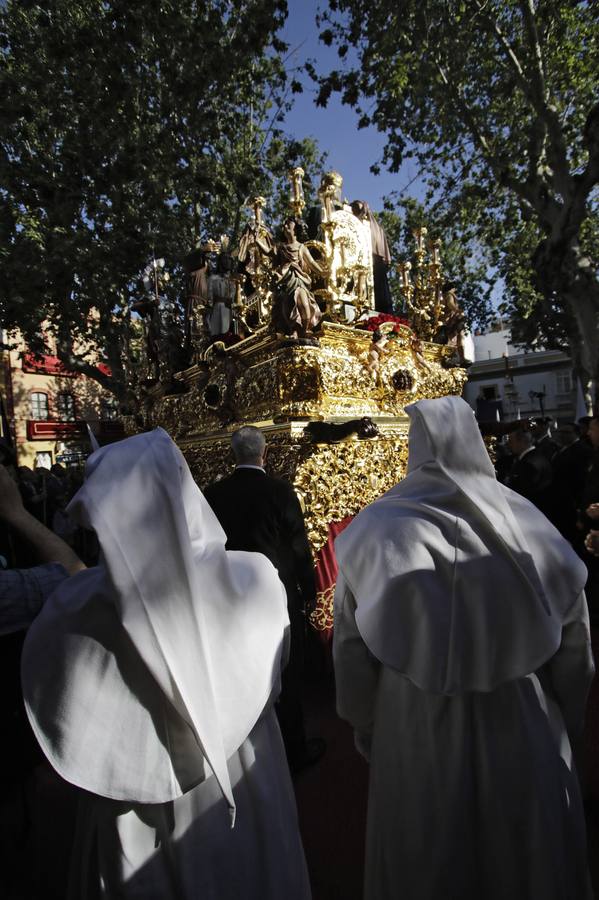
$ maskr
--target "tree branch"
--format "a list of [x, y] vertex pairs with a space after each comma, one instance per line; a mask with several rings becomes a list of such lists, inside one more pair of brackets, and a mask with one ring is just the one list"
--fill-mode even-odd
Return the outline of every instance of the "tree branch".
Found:
[[535, 198], [529, 186], [510, 175], [508, 163], [494, 152], [490, 142], [477, 123], [473, 114], [468, 105], [464, 100], [459, 91], [450, 81], [441, 64], [436, 60], [436, 66], [442, 80], [453, 100], [462, 119], [470, 131], [474, 141], [478, 145], [485, 160], [493, 172], [499, 183], [513, 191], [520, 200], [522, 204], [530, 210], [534, 205]]
[[104, 373], [95, 365], [89, 362], [87, 359], [76, 354], [73, 349], [73, 342], [71, 336], [66, 334], [63, 327], [56, 336], [57, 340], [57, 354], [59, 359], [68, 370], [78, 372], [91, 378], [97, 382], [105, 389], [111, 393], [115, 393], [115, 379], [111, 376]]
[[519, 0], [519, 5], [522, 13], [533, 62], [530, 75], [526, 72], [509, 40], [501, 28], [496, 18], [484, 13], [484, 7], [478, 4], [478, 10], [488, 29], [494, 33], [508, 61], [523, 95], [538, 118], [532, 125], [533, 132], [529, 146], [529, 178], [532, 186], [536, 179], [538, 192], [544, 192], [548, 187], [544, 167], [541, 163], [545, 152], [547, 137], [551, 148], [551, 167], [556, 180], [555, 187], [565, 199], [572, 192], [572, 183], [562, 126], [556, 110], [549, 103], [544, 71], [541, 44], [531, 0]]
[[585, 191], [585, 197], [589, 195], [594, 186], [599, 183], [599, 101], [590, 110], [585, 123], [583, 134], [583, 142], [589, 156], [587, 165], [577, 180], [581, 189]]
[[537, 26], [534, 7], [531, 0], [519, 0], [519, 4], [522, 14], [532, 54], [533, 66], [531, 67], [532, 77], [532, 84], [537, 96], [539, 102], [542, 106], [546, 106], [548, 102], [548, 95], [545, 77], [540, 39]]
[[559, 116], [556, 109], [550, 104], [543, 63], [542, 46], [535, 16], [535, 10], [532, 0], [519, 0], [519, 4], [523, 18], [530, 49], [532, 62], [531, 71], [531, 81], [536, 110], [543, 120], [547, 129], [551, 148], [551, 163], [557, 177], [557, 188], [566, 199], [572, 188], [572, 180], [568, 160], [567, 149]]

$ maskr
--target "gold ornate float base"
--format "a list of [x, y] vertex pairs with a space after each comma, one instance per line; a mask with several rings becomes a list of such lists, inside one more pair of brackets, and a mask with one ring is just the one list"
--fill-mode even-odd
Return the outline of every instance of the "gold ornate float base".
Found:
[[[444, 368], [443, 361], [448, 352], [446, 347], [418, 342], [407, 327], [390, 339], [374, 377], [367, 369], [371, 333], [345, 326], [325, 323], [316, 345], [302, 345], [281, 339], [265, 330], [228, 349], [212, 346], [200, 364], [178, 375], [188, 392], [167, 398], [156, 395], [146, 413], [149, 426], [164, 426], [181, 448], [200, 488], [233, 470], [230, 434], [243, 423], [262, 427], [269, 446], [268, 469], [271, 474], [290, 480], [301, 500], [314, 558], [327, 542], [330, 524], [354, 515], [398, 482], [405, 475], [408, 422], [404, 407], [417, 399], [461, 393], [467, 375], [462, 368]], [[340, 443], [315, 443], [306, 429], [309, 420], [345, 421], [369, 416], [378, 428], [379, 436], [367, 439], [349, 438]], [[314, 624], [322, 629], [331, 625], [332, 595], [322, 599]]]
[[[328, 539], [329, 523], [341, 521], [350, 515], [354, 515], [398, 482], [404, 476], [407, 457], [407, 419], [378, 425], [381, 432], [378, 438], [360, 440], [355, 438], [336, 444], [313, 443], [305, 433], [306, 422], [295, 421], [282, 424], [257, 422], [262, 428], [268, 443], [268, 470], [270, 474], [286, 479], [294, 485], [304, 512], [310, 543], [315, 557]], [[210, 434], [190, 440], [180, 440], [179, 445], [186, 458], [195, 479], [201, 488], [233, 471], [234, 463], [230, 448], [230, 436], [221, 434]]]

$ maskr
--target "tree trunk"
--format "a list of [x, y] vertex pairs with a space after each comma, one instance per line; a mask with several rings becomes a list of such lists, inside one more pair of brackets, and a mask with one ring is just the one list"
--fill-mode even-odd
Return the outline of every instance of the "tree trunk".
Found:
[[584, 400], [589, 414], [597, 408], [596, 386], [599, 382], [599, 284], [596, 271], [589, 259], [583, 256], [577, 242], [565, 242], [556, 246], [554, 242], [542, 241], [533, 257], [536, 286], [552, 302], [558, 301], [571, 315], [572, 328], [568, 335], [568, 341], [574, 372], [581, 384]]
[[576, 343], [580, 362], [580, 378], [584, 399], [589, 414], [597, 409], [597, 398], [595, 389], [599, 378], [599, 284], [596, 273], [589, 260], [581, 256], [580, 248], [576, 245], [571, 248], [570, 258], [566, 260], [566, 271], [570, 276], [569, 285], [565, 286], [563, 297], [576, 322], [579, 338]]

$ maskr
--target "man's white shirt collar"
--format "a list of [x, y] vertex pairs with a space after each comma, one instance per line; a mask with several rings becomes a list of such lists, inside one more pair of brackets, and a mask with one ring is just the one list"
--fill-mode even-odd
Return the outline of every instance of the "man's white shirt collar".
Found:
[[536, 447], [532, 446], [527, 448], [518, 456], [518, 460], [522, 460], [528, 453], [532, 452], [535, 448]]

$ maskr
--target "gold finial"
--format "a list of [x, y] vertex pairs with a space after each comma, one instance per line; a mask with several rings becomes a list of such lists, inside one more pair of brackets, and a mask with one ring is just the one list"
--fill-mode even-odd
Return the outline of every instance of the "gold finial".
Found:
[[425, 241], [427, 233], [427, 229], [424, 225], [414, 230], [413, 235], [415, 239], [417, 252], [424, 254], [425, 250]]
[[288, 173], [291, 183], [291, 205], [293, 209], [295, 218], [300, 218], [305, 205], [302, 180], [305, 174], [303, 167], [297, 166]]
[[429, 248], [432, 255], [432, 263], [435, 265], [441, 265], [441, 260], [440, 255], [441, 241], [440, 239], [436, 239], [429, 244]]
[[397, 267], [400, 278], [400, 283], [402, 288], [405, 289], [409, 288], [411, 284], [410, 269], [411, 271], [411, 262], [407, 261], [399, 263]]

